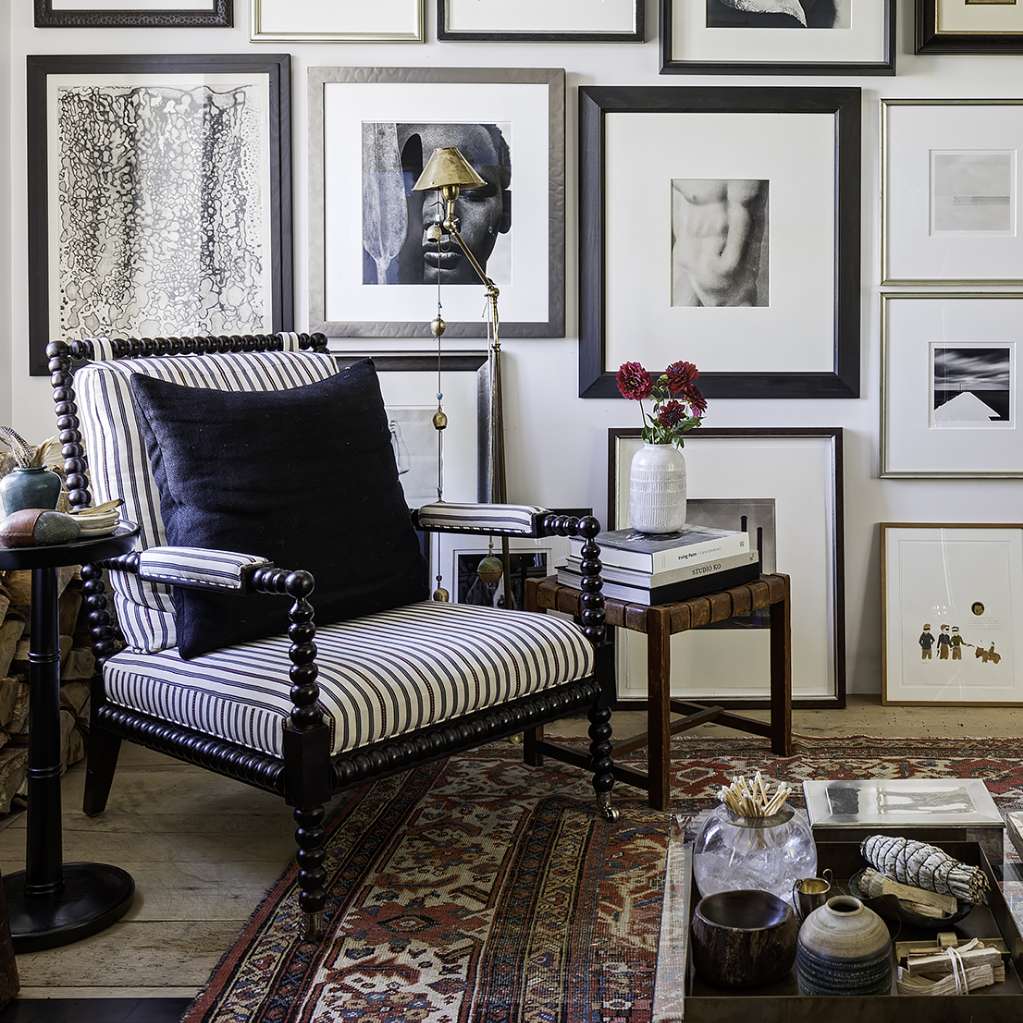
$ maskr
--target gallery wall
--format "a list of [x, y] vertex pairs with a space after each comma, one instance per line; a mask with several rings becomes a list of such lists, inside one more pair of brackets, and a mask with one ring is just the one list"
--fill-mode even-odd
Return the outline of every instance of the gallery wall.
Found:
[[[0, 158], [0, 423], [9, 423], [12, 417], [11, 314], [10, 300], [11, 292], [10, 254], [11, 250], [10, 210], [11, 160]], [[0, 90], [9, 97], [12, 49], [10, 5], [4, 4], [0, 10]], [[11, 151], [6, 143], [10, 130], [10, 104], [0, 102], [0, 148]]]
[[[858, 400], [714, 401], [706, 426], [842, 426], [845, 430], [845, 539], [848, 682], [851, 693], [880, 690], [880, 587], [878, 521], [1021, 521], [1023, 486], [1019, 481], [899, 481], [878, 479], [879, 361], [879, 99], [883, 97], [1023, 97], [1023, 56], [919, 57], [911, 55], [912, 0], [900, 0], [897, 78], [666, 78], [658, 75], [659, 55], [656, 39], [640, 44], [439, 43], [434, 40], [435, 9], [430, 0], [427, 18], [428, 44], [258, 44], [260, 49], [292, 53], [295, 252], [297, 329], [307, 326], [307, 228], [306, 71], [310, 66], [563, 67], [568, 75], [567, 337], [559, 340], [507, 341], [505, 369], [509, 488], [512, 500], [557, 506], [592, 505], [600, 516], [605, 513], [607, 478], [607, 428], [636, 425], [633, 408], [620, 401], [577, 398], [576, 190], [577, 172], [576, 88], [588, 84], [697, 85], [856, 85], [862, 87], [864, 141], [862, 175], [862, 396]], [[3, 224], [10, 218], [10, 276], [4, 271], [7, 252], [0, 252], [0, 365], [6, 365], [5, 339], [14, 338], [10, 355], [13, 413], [7, 417], [4, 388], [0, 386], [0, 416], [34, 439], [53, 433], [48, 380], [27, 375], [27, 261], [25, 55], [49, 53], [203, 53], [244, 51], [258, 46], [248, 41], [248, 1], [236, 0], [236, 28], [212, 30], [45, 30], [33, 28], [32, 0], [0, 0], [0, 6], [12, 5], [11, 88], [0, 101], [0, 139], [6, 134], [4, 102], [9, 102], [10, 151], [13, 155], [9, 204], [4, 193], [4, 167], [0, 166], [0, 245], [7, 249]], [[653, 33], [657, 24], [656, 0], [648, 0], [647, 21]], [[13, 300], [8, 316], [3, 283], [9, 276]], [[408, 350], [408, 341], [389, 346]], [[424, 304], [424, 320], [433, 311]]]

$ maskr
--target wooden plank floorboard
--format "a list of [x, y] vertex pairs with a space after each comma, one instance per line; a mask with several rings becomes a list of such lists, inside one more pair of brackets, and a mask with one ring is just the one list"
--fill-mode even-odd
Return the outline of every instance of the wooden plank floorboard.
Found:
[[186, 998], [164, 998], [140, 1000], [136, 998], [52, 1000], [27, 1000], [22, 998], [0, 1013], [0, 1023], [178, 1023], [190, 1003]]

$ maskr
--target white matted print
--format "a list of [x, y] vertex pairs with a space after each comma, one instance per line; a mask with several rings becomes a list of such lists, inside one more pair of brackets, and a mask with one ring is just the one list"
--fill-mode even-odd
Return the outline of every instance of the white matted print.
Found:
[[[741, 528], [742, 515], [748, 515], [747, 527], [755, 536], [757, 524], [765, 529], [765, 567], [790, 575], [793, 607], [800, 610], [792, 617], [792, 673], [794, 698], [811, 701], [834, 700], [844, 687], [842, 568], [841, 505], [841, 430], [771, 435], [770, 429], [696, 432], [688, 437], [685, 448], [692, 524], [704, 524], [699, 515], [706, 511], [706, 523]], [[765, 700], [769, 693], [769, 634], [762, 614], [724, 629], [700, 629], [672, 637], [672, 695], [684, 698], [735, 701]], [[646, 638], [640, 634], [618, 629], [616, 640], [618, 696], [624, 700], [647, 698]], [[628, 527], [629, 466], [642, 441], [638, 437], [617, 435], [613, 448], [611, 494], [615, 528]]]
[[1023, 100], [882, 100], [882, 284], [938, 283], [951, 284], [1023, 282], [1023, 236], [1020, 229], [1020, 151], [1023, 146]]
[[444, 31], [458, 34], [539, 35], [618, 35], [635, 32], [637, 13], [636, 0], [600, 0], [599, 4], [590, 0], [517, 0], [513, 3], [503, 0], [444, 0]]
[[938, 34], [1006, 34], [1023, 33], [1023, 6], [1015, 0], [936, 0], [935, 22]]
[[335, 0], [251, 0], [251, 38], [255, 41], [291, 40], [398, 41], [422, 42], [424, 38], [424, 0], [375, 0], [371, 3], [340, 3]]
[[485, 179], [485, 187], [464, 191], [456, 206], [469, 244], [499, 278], [502, 333], [506, 336], [562, 337], [564, 329], [563, 111], [565, 74], [560, 71], [312, 68], [310, 72], [310, 327], [336, 337], [427, 337], [440, 281], [448, 337], [485, 337], [483, 291], [463, 256], [453, 247], [428, 246], [423, 235], [431, 216], [438, 217], [437, 194], [412, 190], [435, 147], [457, 144]]
[[882, 395], [881, 476], [886, 477], [942, 478], [1023, 477], [1023, 450], [1018, 431], [1018, 411], [1022, 395], [1018, 366], [1023, 318], [1023, 293], [1004, 292], [973, 295], [937, 292], [889, 294], [882, 297]]
[[49, 6], [55, 12], [74, 12], [115, 11], [119, 13], [152, 12], [194, 12], [198, 11], [209, 12], [215, 9], [215, 0], [50, 0]]
[[884, 663], [884, 701], [890, 703], [1023, 703], [1023, 672], [1020, 667], [1023, 606], [1023, 526], [882, 524]]

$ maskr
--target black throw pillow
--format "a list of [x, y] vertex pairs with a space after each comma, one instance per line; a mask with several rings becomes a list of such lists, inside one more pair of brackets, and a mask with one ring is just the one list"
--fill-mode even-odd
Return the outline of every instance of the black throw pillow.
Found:
[[[427, 570], [401, 489], [377, 373], [371, 360], [361, 361], [325, 380], [283, 391], [235, 392], [189, 387], [138, 374], [129, 381], [157, 488], [169, 545], [232, 551], [266, 557], [280, 567], [312, 571], [317, 584], [312, 599], [318, 624], [330, 623], [427, 599]], [[174, 588], [179, 653], [185, 658], [285, 631], [287, 604], [280, 597]]]

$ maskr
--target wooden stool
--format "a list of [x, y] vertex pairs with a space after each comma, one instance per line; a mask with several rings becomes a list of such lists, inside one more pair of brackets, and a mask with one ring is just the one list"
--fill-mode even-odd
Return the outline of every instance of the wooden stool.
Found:
[[[606, 598], [606, 624], [648, 635], [648, 731], [613, 743], [616, 757], [647, 746], [649, 770], [645, 774], [616, 762], [614, 772], [617, 779], [648, 791], [650, 807], [666, 811], [671, 799], [670, 778], [671, 736], [709, 722], [770, 739], [773, 752], [780, 756], [792, 755], [792, 728], [790, 583], [787, 575], [766, 575], [750, 584], [681, 602], [651, 607]], [[724, 710], [721, 706], [700, 704], [671, 697], [670, 639], [676, 634], [741, 617], [762, 609], [770, 610], [770, 723]], [[578, 616], [581, 591], [560, 585], [555, 576], [544, 580], [527, 580], [525, 609], [533, 612], [553, 610]], [[545, 756], [578, 765], [586, 758], [572, 749], [544, 740], [542, 727], [525, 732], [525, 761], [538, 766]], [[684, 716], [672, 723], [672, 712]]]

